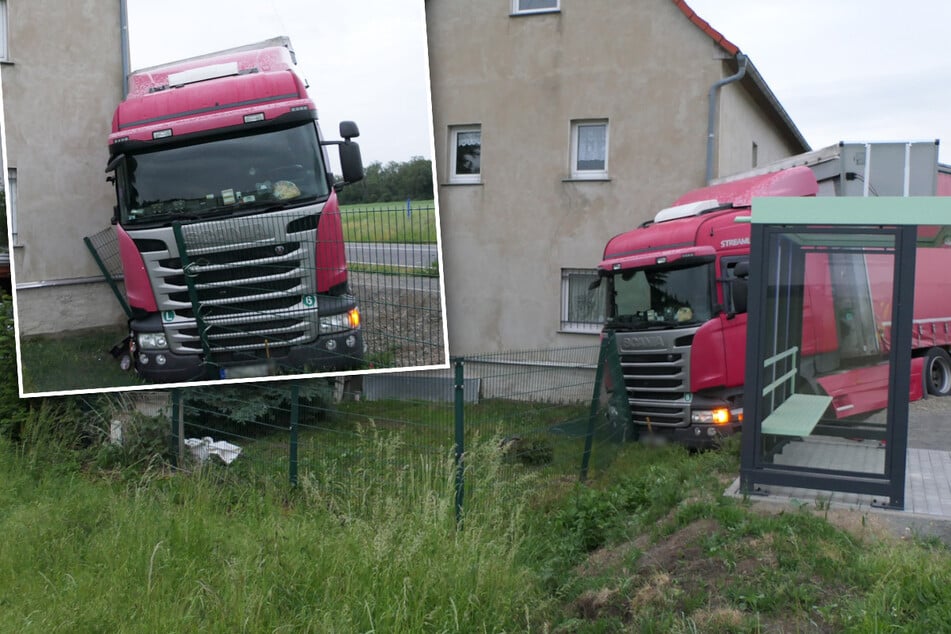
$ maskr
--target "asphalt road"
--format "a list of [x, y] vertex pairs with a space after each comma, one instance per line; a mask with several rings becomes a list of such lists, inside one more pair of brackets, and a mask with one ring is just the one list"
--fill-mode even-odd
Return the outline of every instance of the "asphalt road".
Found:
[[437, 245], [433, 244], [373, 243], [347, 243], [346, 248], [347, 262], [366, 264], [407, 267], [427, 268], [438, 259]]

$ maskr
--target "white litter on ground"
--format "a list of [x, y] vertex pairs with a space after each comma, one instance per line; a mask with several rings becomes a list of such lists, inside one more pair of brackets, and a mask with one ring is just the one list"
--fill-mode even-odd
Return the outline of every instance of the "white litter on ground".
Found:
[[184, 440], [184, 444], [190, 451], [195, 459], [202, 463], [208, 460], [209, 456], [218, 456], [225, 464], [229, 464], [235, 460], [240, 454], [242, 450], [239, 446], [223, 441], [215, 441], [210, 437], [204, 437], [200, 439], [196, 438], [188, 438]]

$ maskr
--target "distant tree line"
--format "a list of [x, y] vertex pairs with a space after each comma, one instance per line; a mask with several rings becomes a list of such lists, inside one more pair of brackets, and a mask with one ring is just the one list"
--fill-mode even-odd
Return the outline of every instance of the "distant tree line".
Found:
[[363, 180], [342, 189], [339, 196], [340, 204], [361, 204], [409, 200], [432, 200], [434, 196], [431, 160], [416, 156], [405, 162], [392, 161], [384, 165], [378, 161], [365, 166], [365, 176]]

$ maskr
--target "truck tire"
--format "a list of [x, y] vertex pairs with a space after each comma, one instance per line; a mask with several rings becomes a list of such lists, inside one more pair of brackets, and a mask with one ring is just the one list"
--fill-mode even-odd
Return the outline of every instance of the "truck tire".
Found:
[[925, 357], [924, 363], [925, 385], [929, 394], [937, 396], [945, 396], [951, 394], [951, 356], [944, 349], [937, 347], [930, 348]]

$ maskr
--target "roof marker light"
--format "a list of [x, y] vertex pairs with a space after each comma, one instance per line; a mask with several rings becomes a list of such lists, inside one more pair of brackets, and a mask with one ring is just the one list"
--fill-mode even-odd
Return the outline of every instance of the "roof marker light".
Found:
[[675, 206], [663, 209], [656, 214], [654, 220], [655, 223], [660, 223], [687, 217], [696, 216], [720, 206], [720, 204], [715, 198], [710, 200], [698, 201]]

